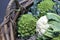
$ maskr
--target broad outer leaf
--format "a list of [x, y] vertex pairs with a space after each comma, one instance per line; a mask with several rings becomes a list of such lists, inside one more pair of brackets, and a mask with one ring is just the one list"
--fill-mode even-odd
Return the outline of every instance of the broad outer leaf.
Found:
[[47, 17], [49, 21], [47, 22], [51, 25], [48, 25], [52, 27], [54, 31], [59, 31], [60, 33], [60, 16], [56, 14], [52, 13], [47, 13]]

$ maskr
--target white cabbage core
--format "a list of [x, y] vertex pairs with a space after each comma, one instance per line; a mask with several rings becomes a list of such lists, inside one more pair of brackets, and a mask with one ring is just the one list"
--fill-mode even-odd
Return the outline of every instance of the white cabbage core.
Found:
[[47, 15], [40, 17], [41, 18], [37, 21], [36, 26], [36, 33], [37, 31], [39, 35], [41, 35], [45, 33], [45, 32], [49, 27], [48, 20], [46, 16]]

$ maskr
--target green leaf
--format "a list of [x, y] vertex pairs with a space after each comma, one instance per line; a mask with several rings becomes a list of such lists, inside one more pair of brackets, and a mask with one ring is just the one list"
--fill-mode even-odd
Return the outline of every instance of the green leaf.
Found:
[[54, 13], [47, 13], [47, 16], [48, 20], [52, 20], [50, 21], [54, 20], [58, 22], [60, 22], [60, 16]]
[[44, 35], [49, 37], [52, 38], [53, 38], [53, 33], [46, 31], [44, 34]]
[[54, 31], [56, 31], [60, 32], [60, 16], [56, 14], [52, 13], [47, 13], [47, 17], [49, 21], [47, 22], [49, 23], [51, 28], [53, 28]]
[[60, 34], [59, 36], [52, 39], [53, 40], [60, 40]]
[[49, 23], [52, 28], [53, 28], [54, 32], [60, 32], [60, 23], [55, 21], [50, 21]]

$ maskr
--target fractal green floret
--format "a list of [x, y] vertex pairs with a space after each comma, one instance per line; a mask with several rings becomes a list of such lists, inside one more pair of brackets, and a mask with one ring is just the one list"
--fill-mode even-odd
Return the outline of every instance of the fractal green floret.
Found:
[[34, 18], [32, 14], [25, 14], [21, 16], [18, 20], [18, 32], [21, 37], [32, 36], [35, 34], [36, 30], [35, 31], [36, 27], [36, 23], [37, 19], [35, 19], [35, 16]]
[[54, 11], [53, 7], [55, 4], [56, 3], [51, 0], [43, 0], [43, 1], [39, 3], [37, 7], [40, 12], [43, 13], [42, 16], [45, 12], [46, 13], [49, 11]]

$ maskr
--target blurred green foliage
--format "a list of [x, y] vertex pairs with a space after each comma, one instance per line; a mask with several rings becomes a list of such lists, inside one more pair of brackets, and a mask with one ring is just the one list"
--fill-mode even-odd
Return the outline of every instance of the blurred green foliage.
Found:
[[59, 36], [52, 39], [53, 40], [60, 40], [60, 34]]

